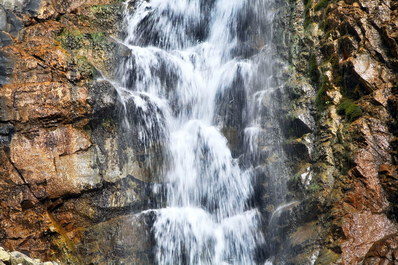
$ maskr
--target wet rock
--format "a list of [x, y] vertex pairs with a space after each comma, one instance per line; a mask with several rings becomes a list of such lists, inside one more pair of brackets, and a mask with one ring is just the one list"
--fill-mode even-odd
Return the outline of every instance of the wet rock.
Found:
[[283, 120], [283, 125], [284, 133], [288, 139], [290, 137], [299, 138], [306, 134], [313, 132], [315, 128], [313, 118], [308, 114], [310, 113], [306, 114], [302, 113], [304, 114], [299, 114], [298, 116], [288, 120], [284, 121]]
[[10, 45], [12, 42], [12, 41], [11, 37], [7, 34], [3, 32], [0, 31], [0, 47], [2, 47]]
[[14, 129], [13, 125], [9, 123], [4, 123], [6, 124], [0, 124], [0, 145], [7, 145], [10, 143], [12, 135], [14, 131]]
[[383, 264], [394, 264], [398, 262], [398, 234], [394, 234], [385, 237], [374, 243], [373, 245], [367, 253], [365, 258], [363, 262], [364, 265]]
[[301, 245], [302, 246], [305, 244], [312, 243], [319, 238], [319, 231], [320, 227], [317, 226], [315, 222], [311, 222], [313, 223], [308, 223], [301, 226], [296, 229], [290, 236], [291, 240], [291, 244], [297, 246]]
[[[109, 36], [117, 37], [122, 3], [118, 1], [58, 1], [36, 0], [13, 1], [3, 0], [1, 4], [1, 14], [0, 47], [0, 196], [0, 244], [10, 250], [18, 250], [49, 261], [53, 257], [71, 264], [79, 264], [76, 253], [71, 244], [71, 240], [77, 243], [83, 240], [80, 232], [113, 218], [148, 207], [150, 185], [139, 180], [150, 180], [138, 159], [135, 147], [116, 137], [120, 130], [117, 112], [117, 95], [115, 90], [108, 82], [93, 82], [100, 72], [107, 76], [112, 76], [118, 51], [123, 49]], [[65, 39], [71, 39], [80, 47], [71, 49]]]
[[116, 263], [144, 265], [154, 264], [154, 259], [153, 246], [154, 242], [153, 236], [149, 230], [154, 220], [154, 213], [149, 212], [136, 215], [129, 215], [121, 216], [116, 218], [92, 227], [92, 228], [84, 233], [84, 240], [77, 246], [78, 250], [90, 263], [101, 264], [109, 263], [111, 264]]
[[55, 82], [43, 82], [45, 83], [33, 84], [34, 83], [20, 85], [6, 84], [3, 88], [0, 94], [3, 100], [5, 107], [5, 117], [2, 117], [4, 121], [11, 120], [17, 120], [21, 122], [25, 122], [43, 119], [51, 120], [51, 118], [74, 119], [81, 117], [89, 111], [89, 107], [86, 102], [87, 98], [87, 93], [84, 88], [77, 88], [65, 83]]
[[[353, 70], [356, 76], [354, 79], [359, 81], [364, 87], [367, 91], [369, 93], [375, 90], [383, 87], [383, 81], [379, 79], [379, 72], [381, 71], [381, 67], [367, 54], [359, 54], [356, 58], [352, 59], [352, 64]], [[353, 81], [348, 81], [351, 82]]]
[[5, 10], [1, 5], [0, 8], [0, 31], [5, 31], [7, 26], [7, 15]]
[[[1, 87], [5, 84], [10, 81], [10, 79], [12, 72], [12, 63], [10, 59], [8, 58], [6, 54], [0, 51], [0, 87]], [[0, 97], [1, 115], [1, 116], [6, 115], [3, 113], [5, 108], [4, 103], [5, 105], [5, 99], [1, 98]], [[0, 38], [2, 36], [0, 31]]]
[[283, 145], [283, 147], [289, 158], [291, 162], [295, 161], [310, 162], [311, 160], [310, 152], [308, 148], [305, 143], [304, 144], [301, 140], [289, 142]]
[[[112, 118], [117, 108], [116, 106], [117, 102], [117, 97], [118, 97], [116, 89], [110, 82], [106, 81], [98, 81], [90, 85], [89, 91], [90, 97], [89, 103], [93, 108], [93, 117], [102, 119], [106, 116]], [[99, 94], [102, 97], [98, 97]]]
[[389, 200], [392, 213], [394, 218], [397, 218], [396, 213], [398, 205], [398, 181], [397, 166], [393, 165], [386, 164], [379, 166], [379, 175], [382, 187], [386, 193], [387, 199]]
[[[396, 183], [396, 161], [394, 157], [396, 130], [396, 108], [388, 106], [395, 100], [391, 88], [396, 87], [396, 41], [393, 37], [397, 31], [397, 24], [391, 21], [397, 20], [396, 5], [391, 2], [361, 0], [357, 1], [341, 1], [334, 3], [328, 1], [317, 0], [306, 2], [305, 6], [300, 2], [295, 2], [290, 32], [292, 47], [288, 59], [296, 70], [306, 76], [317, 89], [318, 93], [314, 95], [315, 111], [309, 113], [315, 117], [315, 128], [313, 132], [311, 158], [312, 185], [318, 187], [304, 192], [299, 184], [291, 185], [292, 196], [303, 196], [304, 200], [316, 202], [317, 208], [306, 212], [316, 212], [313, 218], [322, 220], [324, 233], [320, 235], [319, 255], [315, 259], [315, 264], [361, 264], [371, 246], [388, 235], [396, 233], [396, 191], [394, 187]], [[347, 112], [341, 117], [335, 112], [339, 110], [339, 104], [349, 100], [360, 109], [355, 118], [347, 118]], [[306, 96], [297, 89], [300, 78], [291, 78], [295, 81], [290, 84], [293, 102], [303, 102]], [[371, 255], [365, 259], [368, 264], [385, 264], [394, 262], [383, 255]], [[303, 258], [312, 256], [312, 250], [308, 248], [291, 255]], [[297, 222], [304, 222], [298, 217]], [[306, 74], [304, 69], [310, 70]]]

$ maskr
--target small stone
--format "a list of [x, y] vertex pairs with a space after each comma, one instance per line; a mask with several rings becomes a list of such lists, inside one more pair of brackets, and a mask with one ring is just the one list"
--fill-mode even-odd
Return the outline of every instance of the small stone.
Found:
[[0, 31], [5, 31], [7, 27], [7, 18], [6, 13], [3, 7], [0, 6]]
[[0, 247], [0, 261], [2, 261], [6, 262], [10, 261], [11, 256], [10, 255], [9, 253], [4, 250], [4, 249]]
[[11, 255], [11, 264], [14, 265], [20, 265], [18, 264], [25, 265], [38, 265], [39, 263], [25, 255], [19, 252], [15, 251], [10, 253]]

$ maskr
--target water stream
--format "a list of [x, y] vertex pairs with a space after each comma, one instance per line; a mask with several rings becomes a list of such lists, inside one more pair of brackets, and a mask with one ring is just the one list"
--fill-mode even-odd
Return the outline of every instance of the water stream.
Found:
[[[258, 140], [266, 129], [259, 113], [263, 109], [264, 99], [274, 90], [272, 64], [266, 56], [259, 60], [258, 54], [272, 54], [272, 25], [275, 12], [273, 0], [152, 0], [148, 1], [131, 1], [126, 4], [125, 24], [127, 31], [124, 43], [131, 51], [118, 69], [120, 80], [117, 87], [124, 109], [126, 126], [138, 130], [137, 136], [147, 152], [159, 152], [164, 159], [152, 161], [158, 168], [154, 174], [165, 183], [164, 198], [157, 213], [153, 229], [156, 243], [156, 262], [160, 265], [245, 265], [258, 264], [256, 252], [265, 242], [260, 228], [260, 214], [255, 204], [251, 203], [254, 191], [253, 182], [259, 157]], [[261, 65], [262, 85], [258, 85], [258, 73]], [[232, 150], [233, 141], [238, 142], [236, 150]]]

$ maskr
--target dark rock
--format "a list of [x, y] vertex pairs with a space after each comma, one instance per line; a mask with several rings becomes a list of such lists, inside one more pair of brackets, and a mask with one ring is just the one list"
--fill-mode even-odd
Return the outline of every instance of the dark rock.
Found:
[[1, 5], [0, 8], [0, 31], [5, 31], [7, 28], [7, 15], [5, 10]]
[[8, 123], [0, 123], [0, 146], [4, 144], [9, 144], [11, 140], [12, 135], [14, 131], [14, 127], [12, 124]]
[[12, 42], [12, 38], [11, 40], [10, 36], [5, 33], [0, 31], [0, 48], [6, 46], [10, 45]]
[[390, 211], [392, 214], [394, 219], [398, 221], [398, 180], [397, 167], [393, 165], [392, 165], [384, 164], [386, 165], [381, 165], [379, 169], [379, 175], [381, 183], [382, 186], [386, 193], [386, 195], [390, 203], [391, 211]]
[[92, 114], [94, 118], [99, 118], [103, 119], [108, 118], [112, 118], [115, 113], [116, 109], [117, 99], [117, 93], [116, 88], [109, 82], [104, 80], [102, 81], [97, 81], [89, 85], [89, 93], [90, 97], [89, 99], [89, 103], [93, 108], [93, 112]]
[[124, 264], [147, 265], [151, 265], [155, 263], [153, 250], [154, 240], [150, 229], [154, 221], [154, 213], [149, 212], [140, 214], [121, 216], [92, 227], [84, 233], [82, 242], [77, 247], [78, 252], [83, 258], [83, 264]]
[[5, 10], [6, 12], [6, 19], [7, 23], [5, 27], [5, 31], [13, 35], [13, 36], [17, 36], [18, 32], [22, 29], [23, 25], [23, 23], [20, 18], [17, 17], [14, 13], [9, 10]]
[[290, 119], [282, 121], [282, 128], [284, 132], [285, 136], [285, 137], [290, 138], [290, 137], [299, 138], [308, 133], [309, 133], [313, 132], [314, 126], [313, 118], [308, 114], [308, 116], [304, 116], [304, 115]]
[[[1, 51], [0, 52], [0, 87], [9, 82], [12, 74], [12, 63], [5, 53]], [[2, 33], [0, 31], [0, 38], [2, 37]], [[0, 107], [1, 105], [1, 101], [2, 99], [0, 97]], [[0, 111], [3, 111], [1, 108]]]

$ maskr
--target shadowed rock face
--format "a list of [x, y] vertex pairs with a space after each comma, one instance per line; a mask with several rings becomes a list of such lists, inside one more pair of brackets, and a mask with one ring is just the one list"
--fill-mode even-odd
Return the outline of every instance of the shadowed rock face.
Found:
[[111, 83], [104, 81], [93, 81], [102, 76], [112, 78], [117, 55], [123, 55], [123, 49], [112, 38], [118, 38], [122, 11], [122, 1], [101, 0], [85, 1], [5, 1], [0, 1], [0, 218], [0, 245], [10, 251], [17, 250], [43, 260], [54, 260], [74, 264], [94, 264], [123, 261], [130, 264], [151, 264], [151, 235], [147, 228], [150, 222], [145, 215], [138, 217], [133, 214], [150, 207], [150, 176], [147, 170], [146, 155], [133, 140], [123, 136], [123, 128], [119, 119], [120, 107], [117, 94]]

